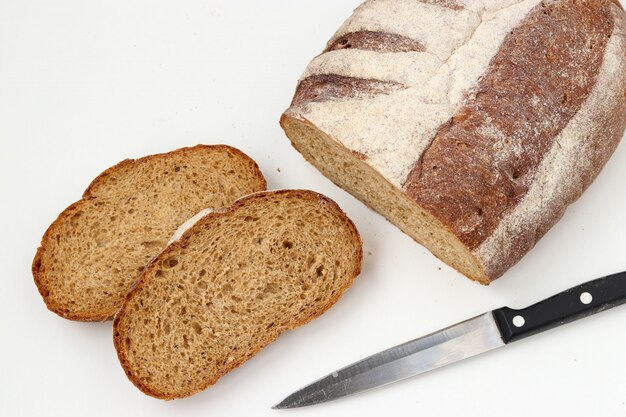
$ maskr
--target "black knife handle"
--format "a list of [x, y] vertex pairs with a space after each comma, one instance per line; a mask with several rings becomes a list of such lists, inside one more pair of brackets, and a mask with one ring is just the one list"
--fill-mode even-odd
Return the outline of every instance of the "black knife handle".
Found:
[[572, 288], [524, 309], [516, 310], [506, 307], [501, 308], [493, 311], [494, 318], [505, 343], [509, 343], [591, 315], [611, 308], [626, 303], [626, 271], [585, 283], [579, 286]]

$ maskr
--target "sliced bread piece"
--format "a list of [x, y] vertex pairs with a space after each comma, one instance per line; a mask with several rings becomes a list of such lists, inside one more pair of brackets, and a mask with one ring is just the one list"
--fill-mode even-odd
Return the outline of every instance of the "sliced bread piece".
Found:
[[361, 271], [362, 243], [355, 226], [332, 200], [311, 191], [292, 190], [260, 193], [243, 198], [227, 209], [202, 218], [146, 267], [137, 285], [129, 294], [114, 321], [114, 343], [121, 363], [129, 379], [144, 393], [162, 399], [173, 399], [192, 395], [212, 385], [223, 375], [240, 365], [287, 330], [296, 328], [321, 314], [336, 302]]
[[34, 260], [32, 269], [35, 282], [48, 308], [64, 318], [82, 321], [97, 321], [112, 318], [122, 302], [132, 284], [139, 276], [145, 265], [167, 245], [168, 240], [179, 225], [202, 209], [208, 207], [219, 208], [231, 205], [237, 198], [266, 189], [266, 182], [255, 162], [239, 150], [223, 145], [209, 146], [199, 145], [135, 160], [126, 160], [105, 171], [94, 180], [85, 192], [82, 199], [64, 210], [46, 232]]

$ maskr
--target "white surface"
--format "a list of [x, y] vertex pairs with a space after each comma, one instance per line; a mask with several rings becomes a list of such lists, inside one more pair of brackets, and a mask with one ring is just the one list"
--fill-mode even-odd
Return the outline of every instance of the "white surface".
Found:
[[[269, 407], [297, 388], [361, 357], [502, 305], [522, 307], [587, 280], [626, 269], [626, 196], [623, 180], [626, 176], [626, 145], [622, 144], [595, 184], [520, 264], [489, 288], [482, 287], [459, 276], [387, 222], [324, 178], [292, 149], [277, 123], [278, 117], [290, 101], [297, 78], [359, 0], [295, 1], [111, 1], [107, 2], [0, 0], [0, 153], [2, 290], [0, 294], [1, 363], [0, 372], [0, 416], [175, 416], [349, 415], [500, 416], [557, 415], [580, 416], [617, 416], [626, 414], [625, 306], [601, 314], [444, 369], [359, 396], [296, 412], [272, 411]], [[120, 160], [198, 143], [225, 143], [237, 146], [259, 162], [271, 188], [310, 188], [334, 198], [358, 226], [365, 244], [364, 272], [339, 303], [315, 322], [280, 337], [278, 341], [204, 392], [191, 398], [167, 403], [142, 395], [126, 378], [119, 365], [111, 341], [111, 323], [86, 324], [66, 321], [47, 311], [33, 283], [29, 268], [43, 231], [61, 210], [78, 198], [94, 176]]]

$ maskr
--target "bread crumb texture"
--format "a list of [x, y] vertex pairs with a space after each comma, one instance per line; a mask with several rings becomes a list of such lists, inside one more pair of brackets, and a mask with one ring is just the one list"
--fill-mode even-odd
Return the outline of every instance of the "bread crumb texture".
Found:
[[120, 361], [129, 379], [146, 394], [163, 399], [172, 399], [192, 395], [215, 383], [219, 378], [251, 357], [285, 331], [299, 326], [318, 316], [336, 302], [360, 272], [362, 257], [362, 243], [356, 228], [336, 204], [327, 198], [310, 191], [275, 191], [252, 195], [239, 201], [224, 212], [210, 214], [199, 221], [155, 259], [143, 273], [136, 287], [129, 295], [114, 322], [114, 340]]
[[151, 259], [164, 249], [169, 239], [180, 224], [204, 208], [219, 208], [231, 205], [235, 200], [250, 193], [265, 190], [266, 182], [255, 162], [238, 150], [224, 145], [209, 146], [200, 145], [135, 160], [127, 160], [105, 171], [93, 181], [80, 200], [64, 210], [46, 232], [33, 262], [32, 270], [37, 287], [50, 310], [65, 318], [84, 321], [106, 320], [112, 317], [120, 306], [129, 289]]

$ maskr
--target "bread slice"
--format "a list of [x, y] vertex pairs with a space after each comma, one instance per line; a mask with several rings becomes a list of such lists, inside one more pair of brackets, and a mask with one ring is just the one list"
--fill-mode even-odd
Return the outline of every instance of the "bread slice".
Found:
[[112, 318], [122, 302], [132, 284], [139, 276], [145, 265], [167, 245], [168, 240], [180, 224], [200, 210], [208, 207], [219, 208], [231, 205], [237, 198], [266, 189], [266, 182], [254, 161], [237, 149], [223, 145], [209, 146], [199, 145], [163, 154], [149, 156], [136, 160], [126, 160], [105, 171], [94, 180], [85, 192], [82, 199], [64, 210], [46, 232], [34, 259], [32, 269], [35, 282], [48, 308], [64, 318], [82, 321], [97, 321]]
[[332, 200], [311, 191], [283, 191], [260, 193], [243, 198], [226, 210], [208, 215], [200, 220], [162, 253], [145, 269], [137, 285], [129, 294], [114, 321], [114, 342], [120, 362], [130, 380], [143, 392], [154, 397], [168, 400], [192, 395], [213, 384], [223, 375], [240, 365], [287, 330], [296, 328], [320, 315], [336, 302], [361, 271], [362, 243], [355, 226]]

